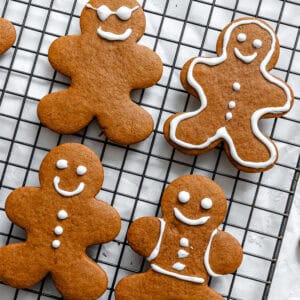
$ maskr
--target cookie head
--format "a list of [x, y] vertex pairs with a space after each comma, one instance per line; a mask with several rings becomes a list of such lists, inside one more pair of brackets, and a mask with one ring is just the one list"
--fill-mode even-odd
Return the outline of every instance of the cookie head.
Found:
[[81, 195], [85, 197], [94, 197], [99, 191], [102, 185], [103, 179], [103, 171], [101, 163], [99, 159], [95, 154], [95, 153], [85, 146], [80, 144], [68, 143], [59, 146], [50, 151], [43, 161], [40, 170], [40, 181], [42, 188], [53, 191], [59, 196], [69, 198], [79, 196]]
[[226, 203], [226, 199], [224, 193], [219, 186], [209, 179], [198, 175], [187, 175], [189, 176], [184, 176], [172, 182], [166, 190], [162, 199], [162, 211], [164, 219], [168, 221], [174, 222], [179, 226], [188, 226], [196, 230], [199, 228], [206, 228], [210, 227], [215, 228], [220, 224], [221, 224], [225, 216], [227, 204]]
[[223, 44], [226, 48], [228, 57], [234, 57], [242, 62], [246, 64], [251, 64], [255, 63], [260, 64], [266, 59], [267, 63], [277, 55], [277, 49], [279, 46], [276, 36], [268, 24], [260, 20], [251, 18], [244, 18], [235, 21], [225, 28], [221, 35]]
[[81, 17], [81, 25], [83, 33], [90, 32], [93, 34], [97, 33], [98, 38], [105, 41], [112, 42], [116, 41], [123, 42], [130, 40], [136, 41], [141, 38], [145, 30], [145, 18], [144, 13], [137, 1], [133, 0], [92, 0], [87, 3]]

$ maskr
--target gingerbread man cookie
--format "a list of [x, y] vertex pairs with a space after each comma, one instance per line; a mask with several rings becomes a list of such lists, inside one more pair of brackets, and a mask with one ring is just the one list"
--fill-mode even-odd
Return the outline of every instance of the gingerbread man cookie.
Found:
[[13, 25], [8, 21], [6, 19], [0, 18], [0, 55], [7, 51], [13, 44], [15, 42], [16, 36], [16, 31]]
[[96, 200], [95, 196], [101, 187], [103, 180], [103, 171], [101, 163], [97, 155], [88, 148], [80, 144], [69, 143], [56, 147], [46, 156], [41, 165], [40, 172], [40, 179], [41, 187], [25, 187], [17, 189], [9, 195], [5, 206], [6, 212], [11, 221], [26, 230], [27, 238], [26, 242], [9, 245], [0, 249], [0, 280], [16, 288], [27, 288], [35, 284], [49, 273], [51, 273], [54, 283], [65, 299], [76, 300], [95, 300], [104, 293], [107, 287], [107, 277], [104, 271], [92, 260], [86, 254], [86, 248], [90, 245], [108, 242], [114, 239], [120, 230], [120, 218], [116, 210], [101, 200]]
[[190, 93], [200, 99], [202, 105], [196, 111], [177, 114], [169, 118], [164, 125], [165, 136], [169, 143], [179, 150], [187, 154], [197, 155], [213, 149], [222, 141], [224, 141], [225, 150], [232, 163], [241, 170], [249, 172], [261, 172], [270, 168], [276, 163], [278, 156], [277, 148], [270, 138], [263, 134], [258, 125], [259, 120], [263, 118], [276, 118], [285, 114], [291, 109], [293, 102], [293, 93], [291, 89], [286, 83], [269, 73], [276, 63], [278, 59], [280, 47], [276, 35], [268, 24], [261, 20], [254, 18], [243, 18], [234, 21], [223, 29], [218, 39], [217, 46], [217, 57], [210, 58], [204, 57], [193, 58], [184, 65], [181, 75], [181, 80], [185, 89]]
[[119, 282], [115, 290], [116, 300], [153, 299], [196, 299], [206, 300], [223, 299], [220, 295], [208, 287], [209, 275], [218, 276], [234, 272], [239, 266], [242, 260], [242, 250], [237, 240], [227, 233], [217, 229], [225, 217], [227, 206], [225, 195], [219, 186], [209, 179], [198, 175], [189, 175], [178, 178], [170, 184], [163, 194], [161, 206], [163, 218], [146, 217], [136, 220], [129, 229], [127, 236], [129, 244], [136, 252], [150, 260], [150, 268], [147, 272], [126, 277]]
[[151, 116], [142, 108], [131, 100], [130, 94], [132, 90], [153, 86], [162, 76], [162, 63], [158, 55], [148, 48], [137, 44], [145, 30], [145, 17], [143, 11], [136, 0], [92, 0], [86, 6], [82, 13], [80, 20], [82, 35], [74, 36], [65, 36], [54, 41], [49, 50], [49, 60], [54, 68], [72, 79], [71, 87], [66, 90], [50, 94], [42, 99], [38, 107], [38, 114], [42, 123], [56, 132], [68, 134], [74, 133], [86, 126], [95, 116], [108, 139], [120, 144], [130, 144], [140, 142], [149, 136], [153, 129], [153, 121]]

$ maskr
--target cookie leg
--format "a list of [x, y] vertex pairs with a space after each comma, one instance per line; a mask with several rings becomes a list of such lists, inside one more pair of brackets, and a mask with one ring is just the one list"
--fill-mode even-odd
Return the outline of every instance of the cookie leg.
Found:
[[128, 96], [124, 95], [125, 96], [119, 97], [114, 101], [107, 103], [107, 108], [102, 108], [98, 110], [97, 117], [100, 125], [103, 129], [107, 138], [116, 143], [121, 144], [132, 144], [137, 143], [145, 139], [150, 135], [153, 130], [154, 124], [151, 115], [138, 105], [128, 98]]
[[11, 286], [18, 288], [27, 288], [32, 286], [41, 280], [48, 272], [45, 265], [44, 267], [40, 258], [40, 253], [35, 252], [34, 248], [25, 243], [20, 243], [6, 246], [0, 249], [0, 280]]
[[263, 136], [263, 141], [257, 138], [250, 129], [247, 128], [236, 130], [229, 128], [227, 128], [230, 137], [226, 139], [225, 149], [233, 164], [234, 164], [240, 169], [244, 171], [251, 172], [260, 172], [266, 170], [270, 168], [274, 165], [277, 160], [278, 156], [277, 149], [274, 143], [267, 137]]
[[38, 115], [41, 122], [46, 126], [56, 132], [66, 134], [71, 134], [76, 132], [80, 130], [90, 123], [89, 122], [93, 119], [93, 115], [88, 104], [84, 104], [88, 102], [84, 100], [90, 96], [80, 94], [77, 90], [71, 88], [62, 91], [50, 94], [44, 97], [40, 102], [38, 106]]
[[197, 114], [191, 115], [186, 114], [188, 113], [181, 113], [174, 115], [167, 119], [164, 125], [164, 134], [167, 140], [170, 144], [188, 154], [200, 154], [208, 151], [214, 148], [221, 140], [216, 138], [216, 133], [218, 129], [224, 126], [224, 120], [216, 115], [209, 110], [205, 110], [202, 112]]
[[65, 300], [98, 299], [105, 291], [107, 287], [108, 282], [107, 277], [104, 271], [94, 262], [85, 256], [84, 258], [72, 261], [68, 264], [64, 264], [51, 271], [52, 276], [54, 281], [57, 288], [64, 297]]

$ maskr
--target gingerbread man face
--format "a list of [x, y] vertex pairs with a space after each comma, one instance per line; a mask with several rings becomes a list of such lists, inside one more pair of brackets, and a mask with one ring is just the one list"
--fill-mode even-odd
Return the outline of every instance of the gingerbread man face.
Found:
[[265, 60], [269, 61], [272, 56], [277, 60], [279, 52], [274, 50], [280, 46], [278, 40], [270, 28], [262, 23], [256, 23], [246, 18], [244, 19], [240, 19], [239, 26], [234, 24], [224, 29], [218, 40], [218, 45], [223, 43], [223, 54], [226, 50], [228, 59], [235, 58], [246, 64], [255, 64], [260, 65]]
[[[55, 148], [44, 159], [40, 169], [40, 180], [42, 188], [53, 189], [59, 196], [68, 197], [80, 196], [85, 197], [93, 197], [100, 190], [103, 180], [103, 170], [98, 157], [91, 151], [87, 156], [86, 147], [79, 144], [65, 144]], [[81, 152], [77, 150], [81, 148]], [[75, 152], [77, 156], [73, 156]]]
[[85, 10], [83, 12], [81, 18], [82, 28], [84, 28], [83, 33], [86, 31], [91, 32], [97, 32], [98, 37], [102, 40], [107, 41], [120, 41], [124, 42], [128, 40], [138, 41], [144, 33], [145, 27], [145, 17], [143, 11], [135, 0], [119, 0], [115, 1], [109, 0], [93, 0], [88, 3]]
[[193, 177], [197, 178], [197, 174], [193, 176], [184, 176], [172, 182], [165, 192], [162, 199], [162, 213], [166, 222], [171, 222], [183, 228], [184, 227], [195, 230], [208, 229], [207, 227], [214, 228], [221, 224], [226, 212], [226, 199], [224, 193], [218, 185], [211, 182], [210, 180], [205, 178], [201, 181], [194, 180]]

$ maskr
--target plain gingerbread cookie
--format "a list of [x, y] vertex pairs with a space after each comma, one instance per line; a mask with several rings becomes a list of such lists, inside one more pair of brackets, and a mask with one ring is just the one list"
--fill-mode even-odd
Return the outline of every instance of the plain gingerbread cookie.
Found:
[[196, 155], [206, 152], [217, 146], [220, 142], [224, 141], [225, 150], [232, 163], [242, 171], [251, 172], [262, 172], [272, 167], [278, 159], [278, 152], [276, 147], [269, 137], [262, 133], [258, 125], [259, 120], [263, 118], [277, 118], [287, 113], [293, 105], [293, 93], [290, 87], [282, 80], [270, 74], [271, 69], [275, 66], [279, 56], [280, 46], [276, 35], [270, 26], [263, 21], [255, 18], [243, 18], [234, 21], [223, 29], [218, 39], [217, 46], [217, 57], [212, 58], [202, 57], [193, 58], [184, 65], [181, 75], [181, 80], [185, 89], [191, 94], [200, 99], [202, 105], [196, 111], [185, 113], [180, 113], [170, 117], [164, 125], [164, 133], [168, 142], [177, 149], [187, 154]]
[[48, 95], [42, 99], [38, 107], [38, 115], [43, 124], [54, 131], [65, 134], [72, 134], [87, 126], [95, 116], [108, 139], [119, 144], [130, 144], [140, 142], [149, 136], [153, 130], [153, 121], [151, 115], [131, 100], [130, 94], [132, 90], [153, 86], [160, 78], [162, 74], [162, 62], [158, 55], [148, 48], [137, 44], [145, 30], [145, 16], [143, 10], [135, 0], [92, 0], [86, 6], [81, 15], [80, 22], [82, 34], [75, 36], [65, 36], [54, 41], [49, 50], [49, 61], [55, 69], [72, 79], [71, 87], [65, 90]]
[[16, 31], [14, 26], [8, 21], [6, 19], [0, 18], [0, 55], [7, 51], [14, 43], [16, 38]]
[[137, 220], [130, 226], [127, 236], [129, 244], [136, 252], [150, 260], [150, 268], [147, 272], [126, 277], [120, 281], [115, 290], [116, 300], [137, 300], [156, 299], [165, 300], [170, 299], [219, 300], [224, 299], [208, 286], [209, 275], [218, 276], [236, 271], [242, 260], [242, 249], [237, 240], [229, 234], [217, 229], [225, 217], [227, 205], [224, 193], [218, 185], [209, 179], [198, 175], [187, 175], [177, 179], [170, 184], [163, 194], [161, 205], [162, 211], [162, 218], [144, 217]]
[[6, 201], [5, 209], [8, 216], [12, 222], [25, 229], [27, 233], [27, 238], [26, 242], [9, 245], [0, 249], [0, 280], [16, 288], [27, 288], [33, 286], [50, 272], [57, 288], [66, 300], [94, 300], [101, 296], [107, 288], [107, 277], [104, 271], [91, 259], [86, 254], [86, 248], [90, 245], [108, 242], [114, 239], [120, 230], [120, 218], [116, 210], [101, 200], [96, 200], [95, 196], [101, 187], [103, 180], [103, 171], [101, 163], [96, 154], [88, 148], [80, 144], [69, 143], [61, 145], [53, 149], [42, 162], [39, 175], [41, 187], [26, 187], [20, 188], [11, 193]]

